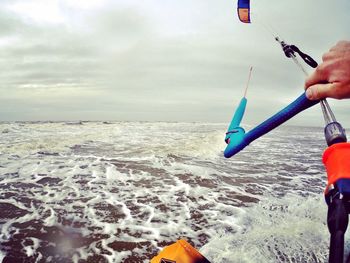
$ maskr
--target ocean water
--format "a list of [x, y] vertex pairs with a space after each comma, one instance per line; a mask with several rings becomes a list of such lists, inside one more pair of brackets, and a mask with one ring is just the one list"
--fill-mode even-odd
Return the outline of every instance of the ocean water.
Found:
[[323, 198], [326, 177], [321, 158], [325, 145], [322, 128], [281, 127], [253, 143], [243, 151], [230, 159], [224, 159], [223, 154], [226, 125], [197, 123], [98, 122], [62, 123], [0, 123], [0, 262], [147, 262], [165, 246], [181, 238], [186, 239], [213, 263], [230, 262], [327, 262], [329, 237], [326, 221], [327, 208]]

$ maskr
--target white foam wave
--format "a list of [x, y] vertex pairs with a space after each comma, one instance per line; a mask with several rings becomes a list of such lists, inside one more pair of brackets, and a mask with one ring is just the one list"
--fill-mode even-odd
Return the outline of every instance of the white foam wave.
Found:
[[[1, 204], [8, 209], [8, 220], [2, 225], [0, 242], [11, 242], [19, 246], [18, 252], [47, 260], [55, 260], [55, 255], [46, 255], [39, 252], [52, 246], [59, 256], [69, 255], [73, 262], [106, 260], [110, 262], [136, 261], [146, 261], [162, 247], [180, 238], [187, 238], [198, 248], [210, 241], [202, 251], [215, 262], [229, 262], [243, 256], [244, 262], [251, 262], [260, 253], [265, 262], [271, 262], [278, 253], [295, 255], [301, 244], [311, 250], [316, 250], [316, 256], [322, 259], [322, 255], [311, 245], [307, 247], [307, 242], [319, 239], [327, 240], [326, 236], [314, 234], [316, 225], [321, 228], [319, 215], [325, 211], [316, 209], [319, 204], [314, 196], [321, 195], [324, 184], [320, 159], [321, 147], [310, 131], [281, 130], [254, 143], [232, 159], [224, 159], [221, 154], [225, 146], [223, 138], [226, 127], [222, 125], [177, 123], [85, 123], [81, 125], [66, 125], [62, 123], [32, 124], [0, 124], [0, 130], [9, 129], [0, 138], [0, 194], [6, 201]], [[279, 246], [266, 246], [266, 240], [273, 244], [284, 244]], [[304, 147], [305, 140], [309, 141], [312, 147]], [[286, 242], [296, 234], [295, 242]], [[304, 201], [300, 207], [292, 204]], [[51, 238], [59, 233], [59, 238]], [[311, 213], [306, 216], [307, 208]], [[297, 224], [304, 221], [304, 226]], [[22, 238], [19, 244], [17, 238]]]
[[230, 235], [216, 236], [200, 250], [213, 262], [219, 263], [228, 262], [263, 262], [326, 262], [328, 255], [328, 245], [329, 235], [326, 224], [326, 205], [322, 198], [312, 196], [305, 198], [293, 195], [288, 195], [281, 199], [274, 199], [276, 198], [265, 199], [255, 206], [246, 210], [245, 216], [241, 218], [242, 229], [237, 233]]

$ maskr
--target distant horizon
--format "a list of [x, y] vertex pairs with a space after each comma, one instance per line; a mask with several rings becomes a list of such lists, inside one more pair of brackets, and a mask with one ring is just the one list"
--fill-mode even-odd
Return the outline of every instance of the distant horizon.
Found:
[[[0, 124], [5, 123], [28, 123], [32, 124], [41, 123], [64, 123], [79, 124], [99, 122], [102, 123], [106, 122], [106, 124], [121, 123], [125, 122], [128, 123], [177, 123], [192, 124], [190, 123], [197, 124], [206, 124], [229, 125], [229, 123], [221, 122], [215, 122], [193, 121], [164, 121], [160, 120], [158, 121], [136, 120], [39, 120], [35, 121], [33, 120], [29, 121], [18, 120], [14, 121], [0, 121]], [[324, 127], [322, 126], [302, 125], [292, 124], [288, 124], [288, 122], [281, 125], [274, 129], [277, 129], [281, 127], [298, 127], [313, 128], [317, 128], [324, 129]], [[252, 124], [246, 123], [242, 123], [242, 127], [248, 126], [251, 129], [250, 125], [255, 127], [261, 123]]]

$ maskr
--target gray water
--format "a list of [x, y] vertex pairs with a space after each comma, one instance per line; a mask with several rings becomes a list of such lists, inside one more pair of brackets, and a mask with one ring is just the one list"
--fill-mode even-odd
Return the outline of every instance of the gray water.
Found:
[[224, 159], [223, 154], [226, 125], [198, 123], [134, 123], [122, 122], [104, 123], [100, 122], [66, 123], [0, 123], [0, 222], [1, 226], [0, 247], [0, 259], [4, 262], [147, 262], [165, 246], [181, 238], [188, 240], [213, 262], [326, 262], [328, 255], [328, 232], [326, 224], [326, 206], [323, 199], [323, 190], [326, 183], [326, 177], [321, 158], [325, 145], [321, 128], [281, 127], [253, 143], [243, 151], [230, 159]]

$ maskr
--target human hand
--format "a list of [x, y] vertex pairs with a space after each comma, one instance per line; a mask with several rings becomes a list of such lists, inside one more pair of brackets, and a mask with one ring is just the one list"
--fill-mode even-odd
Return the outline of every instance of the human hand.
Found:
[[340, 41], [326, 53], [323, 55], [322, 59], [323, 61], [310, 76], [306, 79], [305, 83], [306, 95], [310, 100], [315, 100], [322, 99], [328, 97], [337, 99], [350, 98], [350, 41]]

